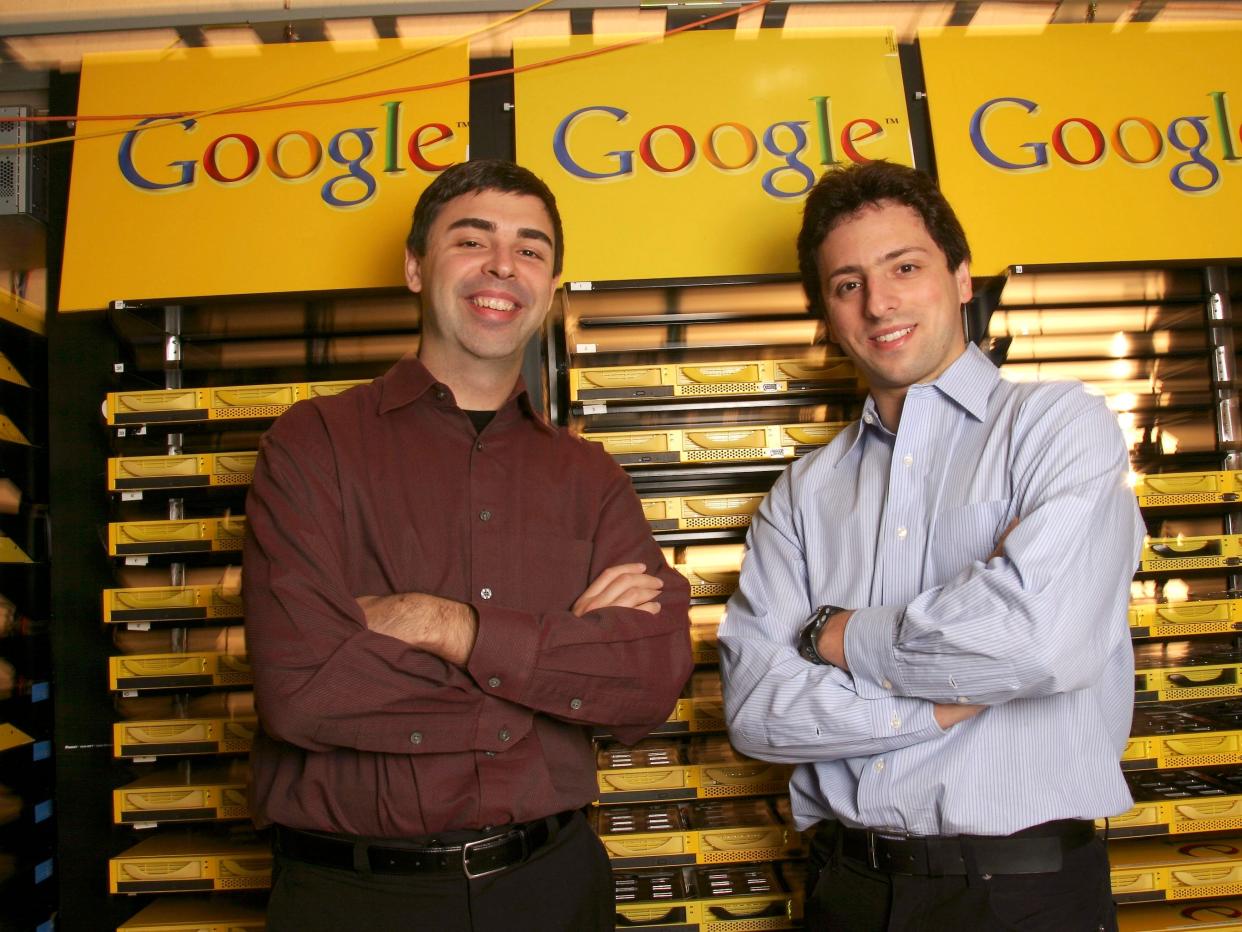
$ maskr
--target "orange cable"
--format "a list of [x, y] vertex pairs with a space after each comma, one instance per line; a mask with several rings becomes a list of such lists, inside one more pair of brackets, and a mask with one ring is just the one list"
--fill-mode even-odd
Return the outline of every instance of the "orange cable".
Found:
[[[755, 0], [749, 4], [667, 30], [655, 36], [643, 36], [617, 43], [532, 63], [417, 85], [387, 89], [337, 97], [296, 101], [271, 102], [272, 98], [263, 98], [254, 103], [215, 108], [188, 114], [143, 114], [11, 117], [14, 122], [35, 122], [106, 121], [151, 119], [168, 121], [144, 126], [59, 137], [18, 144], [0, 145], [0, 150], [25, 148], [142, 132], [209, 116], [264, 112], [310, 106], [321, 106], [358, 101], [393, 94], [404, 94], [447, 87], [478, 80], [513, 75], [606, 54], [657, 41], [765, 6], [772, 0]], [[470, 36], [495, 28], [553, 1], [541, 1], [512, 16], [437, 46], [421, 49], [410, 55], [284, 92], [281, 96], [319, 87], [397, 64], [432, 50], [445, 47]]]

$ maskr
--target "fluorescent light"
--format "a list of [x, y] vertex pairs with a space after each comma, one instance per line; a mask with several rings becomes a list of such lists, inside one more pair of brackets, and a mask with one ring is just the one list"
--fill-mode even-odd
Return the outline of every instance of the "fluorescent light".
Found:
[[788, 8], [784, 22], [785, 29], [791, 31], [806, 28], [835, 27], [853, 28], [868, 27], [888, 27], [893, 29], [899, 42], [913, 42], [919, 29], [944, 26], [948, 24], [953, 14], [955, 4], [951, 2], [930, 2], [926, 3], [898, 2], [893, 3], [856, 2], [848, 3], [794, 4]]
[[174, 29], [152, 29], [118, 32], [83, 33], [60, 35], [47, 35], [5, 38], [4, 43], [10, 55], [25, 67], [67, 71], [80, 71], [82, 55], [99, 52], [157, 51], [178, 47], [183, 43], [180, 36]]

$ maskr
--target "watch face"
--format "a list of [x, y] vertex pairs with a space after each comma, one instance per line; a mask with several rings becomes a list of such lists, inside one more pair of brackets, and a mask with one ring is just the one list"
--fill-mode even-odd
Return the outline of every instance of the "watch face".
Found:
[[817, 615], [804, 627], [799, 637], [798, 650], [801, 657], [811, 663], [822, 664], [822, 659], [815, 648], [814, 639], [822, 628], [822, 621]]
[[798, 653], [807, 661], [821, 665], [828, 665], [828, 661], [821, 656], [817, 649], [816, 641], [820, 633], [826, 625], [830, 616], [841, 609], [835, 606], [825, 605], [818, 608], [809, 621], [801, 631], [798, 643]]

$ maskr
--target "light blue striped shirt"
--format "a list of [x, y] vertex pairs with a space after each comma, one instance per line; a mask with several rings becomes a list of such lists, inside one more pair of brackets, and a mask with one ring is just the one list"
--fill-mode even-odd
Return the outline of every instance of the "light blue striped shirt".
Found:
[[[1118, 763], [1128, 735], [1134, 698], [1133, 657], [1126, 617], [1129, 589], [1144, 531], [1128, 476], [1127, 452], [1113, 414], [1077, 382], [1012, 384], [972, 345], [935, 382], [910, 386], [896, 435], [885, 429], [869, 397], [861, 421], [784, 472], [758, 510], [749, 532], [738, 591], [730, 601], [719, 635], [727, 717], [732, 743], [745, 755], [798, 764], [789, 791], [799, 829], [834, 816], [849, 824], [924, 834], [1007, 834], [1046, 820], [1114, 816], [1133, 805]], [[850, 672], [805, 661], [796, 652], [797, 635], [817, 605], [855, 609], [844, 640]], [[977, 717], [942, 730], [933, 718], [934, 702], [988, 705]], [[1001, 557], [988, 558], [1011, 520], [1018, 517]]]

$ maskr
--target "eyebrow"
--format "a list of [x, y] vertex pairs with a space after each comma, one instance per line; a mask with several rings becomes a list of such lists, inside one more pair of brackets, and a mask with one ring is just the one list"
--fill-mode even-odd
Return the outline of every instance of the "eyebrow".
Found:
[[[915, 252], [924, 253], [928, 251], [922, 246], [911, 245], [900, 247], [885, 254], [879, 259], [881, 263], [889, 262], [910, 253]], [[863, 271], [862, 266], [852, 265], [846, 265], [834, 269], [826, 276], [826, 280], [830, 280], [836, 277], [846, 274], [857, 274]]]
[[[497, 226], [494, 222], [481, 218], [465, 217], [453, 222], [448, 229], [452, 230], [464, 228], [471, 229], [476, 229], [494, 234], [497, 230]], [[546, 243], [550, 248], [554, 245], [548, 234], [541, 230], [534, 228], [519, 228], [516, 233], [520, 238], [537, 240]]]

